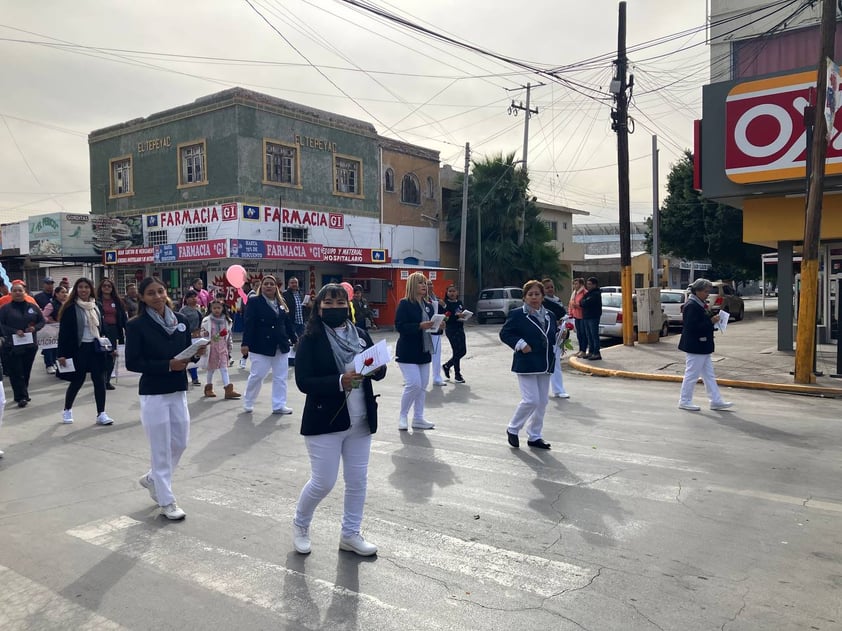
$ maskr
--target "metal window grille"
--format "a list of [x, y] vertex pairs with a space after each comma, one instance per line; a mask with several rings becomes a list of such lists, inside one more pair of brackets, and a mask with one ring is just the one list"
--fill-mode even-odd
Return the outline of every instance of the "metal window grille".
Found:
[[194, 226], [185, 228], [185, 242], [203, 241], [208, 239], [208, 230], [207, 226]]
[[129, 159], [118, 161], [113, 163], [113, 190], [114, 194], [132, 193], [131, 160]]
[[360, 162], [341, 158], [336, 158], [336, 184], [335, 182], [336, 191], [342, 193], [359, 194], [359, 186]]
[[158, 230], [154, 231], [148, 231], [148, 244], [151, 248], [151, 246], [165, 245], [168, 241], [167, 230]]
[[204, 155], [204, 145], [198, 144], [182, 148], [181, 152], [182, 164], [182, 184], [203, 182], [205, 178]]
[[273, 143], [266, 143], [266, 179], [269, 181], [290, 184], [295, 184], [295, 166], [297, 149]]
[[289, 242], [300, 242], [304, 243], [308, 242], [308, 229], [306, 228], [282, 227], [282, 241]]

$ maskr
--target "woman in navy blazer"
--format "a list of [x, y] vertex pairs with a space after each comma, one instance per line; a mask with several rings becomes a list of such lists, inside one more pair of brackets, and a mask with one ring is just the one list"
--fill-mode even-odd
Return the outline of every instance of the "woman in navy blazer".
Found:
[[399, 420], [399, 430], [407, 430], [410, 407], [415, 409], [412, 422], [413, 429], [434, 429], [434, 424], [424, 419], [424, 411], [426, 388], [430, 374], [431, 355], [433, 350], [433, 343], [430, 331], [432, 325], [431, 318], [438, 310], [438, 304], [434, 305], [426, 300], [428, 290], [427, 279], [421, 272], [415, 272], [407, 278], [405, 298], [400, 301], [395, 316], [395, 327], [399, 335], [396, 347], [396, 360], [404, 378], [404, 383]]
[[311, 463], [311, 476], [300, 495], [293, 524], [293, 541], [295, 549], [302, 554], [310, 553], [309, 527], [318, 504], [326, 497], [335, 485], [341, 459], [344, 473], [345, 495], [340, 548], [365, 556], [376, 553], [377, 547], [364, 539], [360, 533], [367, 483], [367, 474], [372, 434], [377, 430], [377, 405], [371, 382], [385, 377], [386, 367], [382, 366], [365, 377], [356, 371], [353, 363], [356, 355], [373, 344], [367, 332], [353, 324], [349, 318], [349, 300], [346, 290], [339, 284], [327, 284], [316, 296], [306, 331], [301, 338], [295, 369], [296, 385], [307, 396], [301, 425]]
[[551, 445], [542, 439], [543, 422], [548, 399], [550, 377], [555, 367], [555, 345], [557, 334], [557, 323], [554, 314], [543, 307], [544, 287], [540, 281], [530, 280], [523, 286], [524, 304], [522, 308], [511, 310], [499, 335], [501, 340], [514, 350], [512, 369], [517, 375], [522, 398], [507, 428], [507, 438], [510, 446], [519, 448], [519, 431], [529, 422], [527, 433], [529, 447], [549, 450]]
[[248, 413], [252, 412], [264, 378], [272, 370], [272, 413], [284, 415], [293, 413], [291, 409], [286, 406], [287, 396], [288, 359], [291, 346], [297, 342], [289, 310], [279, 291], [276, 279], [271, 275], [266, 275], [262, 279], [258, 295], [248, 300], [245, 309], [242, 353], [251, 357], [251, 369], [243, 398], [243, 410]]
[[685, 372], [680, 393], [679, 408], [691, 411], [699, 411], [700, 407], [692, 403], [694, 389], [700, 375], [704, 383], [712, 410], [723, 410], [731, 407], [732, 403], [724, 401], [715, 379], [711, 356], [714, 350], [714, 330], [721, 314], [712, 314], [707, 304], [707, 298], [713, 285], [709, 280], [701, 278], [695, 280], [689, 287], [690, 295], [682, 308], [683, 326], [678, 348], [686, 353], [685, 360]]

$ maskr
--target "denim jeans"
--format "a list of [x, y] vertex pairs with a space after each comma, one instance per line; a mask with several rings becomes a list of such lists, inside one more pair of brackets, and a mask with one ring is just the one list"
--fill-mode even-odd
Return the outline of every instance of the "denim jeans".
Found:
[[587, 338], [588, 353], [592, 355], [600, 355], [599, 318], [588, 318], [583, 320], [585, 330]]

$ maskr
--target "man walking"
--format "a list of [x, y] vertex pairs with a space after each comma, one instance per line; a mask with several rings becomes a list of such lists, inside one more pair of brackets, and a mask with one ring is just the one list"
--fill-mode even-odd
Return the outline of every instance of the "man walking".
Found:
[[[300, 289], [298, 277], [292, 276], [287, 280], [287, 290], [282, 293], [284, 300], [289, 308], [294, 330], [297, 338], [299, 338], [303, 335], [309, 314], [309, 310], [306, 305], [304, 293]], [[295, 345], [290, 350], [288, 362], [290, 366], [294, 366], [295, 352]], [[309, 296], [306, 296], [307, 302], [309, 302]]]

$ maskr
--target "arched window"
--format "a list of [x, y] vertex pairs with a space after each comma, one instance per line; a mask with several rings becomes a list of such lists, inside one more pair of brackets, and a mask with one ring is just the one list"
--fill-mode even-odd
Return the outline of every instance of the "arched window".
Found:
[[418, 179], [415, 175], [410, 173], [404, 176], [402, 181], [401, 196], [401, 202], [411, 204], [420, 205], [421, 201], [420, 187]]
[[427, 185], [427, 199], [435, 199], [434, 181], [432, 177], [427, 177], [426, 183]]
[[387, 168], [384, 175], [384, 187], [385, 191], [390, 192], [394, 192], [394, 172], [391, 168]]

